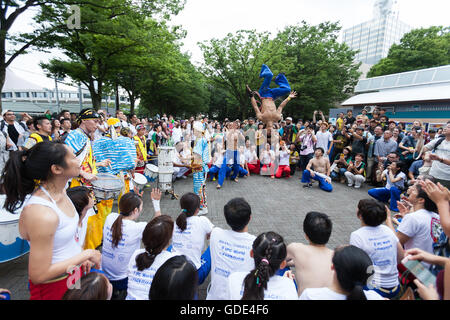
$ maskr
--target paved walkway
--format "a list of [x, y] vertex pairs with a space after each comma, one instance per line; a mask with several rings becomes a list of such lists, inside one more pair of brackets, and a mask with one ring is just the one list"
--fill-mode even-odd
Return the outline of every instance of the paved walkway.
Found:
[[[360, 189], [350, 188], [343, 184], [333, 183], [334, 190], [331, 194], [320, 190], [316, 184], [311, 189], [303, 189], [299, 179], [299, 171], [289, 179], [273, 180], [269, 177], [257, 176], [252, 176], [248, 178], [240, 178], [238, 183], [226, 180], [221, 190], [216, 189], [216, 182], [208, 182], [207, 189], [209, 212], [207, 216], [215, 226], [228, 228], [223, 215], [223, 207], [231, 199], [235, 197], [243, 197], [250, 203], [252, 210], [252, 217], [249, 227], [249, 233], [257, 235], [263, 232], [272, 231], [276, 232], [283, 236], [286, 243], [295, 242], [306, 243], [302, 229], [303, 219], [308, 211], [319, 211], [329, 215], [333, 223], [333, 230], [328, 246], [332, 249], [349, 241], [350, 233], [358, 228], [360, 224], [356, 216], [356, 208], [359, 200], [368, 197], [366, 184]], [[18, 300], [29, 299], [29, 293], [27, 287], [27, 273], [28, 255], [7, 263], [0, 264], [0, 288], [8, 288], [12, 293], [12, 299]], [[162, 214], [167, 214], [176, 219], [180, 211], [179, 202], [168, 196], [163, 196], [161, 203]], [[150, 193], [147, 189], [144, 195], [144, 211], [140, 217], [139, 221], [149, 221], [154, 213], [150, 198]], [[181, 196], [183, 193], [192, 191], [192, 177], [182, 180], [178, 180], [175, 184], [175, 192]], [[206, 289], [209, 279], [200, 287], [199, 298], [203, 300], [206, 295]]]

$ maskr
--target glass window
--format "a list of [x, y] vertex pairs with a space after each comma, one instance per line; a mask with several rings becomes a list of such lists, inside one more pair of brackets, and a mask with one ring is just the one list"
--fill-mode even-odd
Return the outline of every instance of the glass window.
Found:
[[435, 77], [434, 77], [433, 81], [446, 81], [450, 80], [450, 67], [446, 67], [448, 68], [442, 68], [437, 70], [436, 73]]
[[11, 98], [13, 97], [12, 92], [6, 92], [2, 93], [2, 98]]
[[408, 85], [412, 84], [413, 81], [416, 73], [412, 72], [414, 73], [408, 73], [399, 75], [399, 78], [398, 85]]

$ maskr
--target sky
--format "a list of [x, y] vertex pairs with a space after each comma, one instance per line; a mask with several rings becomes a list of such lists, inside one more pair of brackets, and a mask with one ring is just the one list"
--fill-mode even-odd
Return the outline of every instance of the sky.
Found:
[[[202, 55], [196, 43], [214, 38], [222, 38], [228, 34], [243, 29], [255, 30], [259, 32], [268, 31], [274, 36], [277, 32], [289, 25], [296, 25], [303, 20], [312, 25], [316, 25], [324, 21], [339, 22], [343, 29], [371, 19], [373, 15], [373, 8], [376, 0], [228, 0], [186, 0], [185, 9], [177, 16], [172, 18], [170, 24], [182, 26], [187, 32], [187, 36], [184, 40], [182, 50], [191, 54], [191, 61], [197, 65], [201, 63]], [[427, 27], [434, 25], [450, 26], [450, 20], [448, 14], [450, 10], [450, 0], [397, 0], [394, 8], [399, 14], [399, 19], [414, 28]], [[56, 51], [49, 54], [35, 51], [17, 58], [10, 67], [18, 75], [30, 81], [51, 88], [55, 85], [52, 79], [47, 79], [39, 66], [39, 62], [48, 60], [53, 57], [62, 55]], [[13, 30], [32, 30], [31, 24], [33, 12], [30, 12], [19, 18]]]

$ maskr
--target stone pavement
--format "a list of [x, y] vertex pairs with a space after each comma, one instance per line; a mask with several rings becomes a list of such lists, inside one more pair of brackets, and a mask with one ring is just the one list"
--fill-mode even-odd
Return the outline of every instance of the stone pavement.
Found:
[[[368, 188], [366, 184], [360, 189], [349, 188], [346, 184], [333, 183], [334, 192], [328, 193], [320, 190], [316, 184], [311, 188], [305, 190], [299, 180], [299, 171], [289, 179], [273, 180], [266, 176], [252, 176], [248, 178], [240, 178], [238, 183], [226, 180], [221, 190], [216, 189], [216, 182], [207, 182], [207, 199], [209, 210], [208, 217], [214, 225], [224, 228], [228, 228], [223, 215], [223, 207], [229, 200], [235, 197], [243, 197], [250, 203], [252, 210], [252, 218], [249, 225], [249, 233], [257, 235], [263, 232], [272, 231], [276, 232], [283, 236], [286, 243], [297, 242], [306, 243], [302, 229], [303, 219], [308, 211], [318, 211], [328, 214], [333, 223], [333, 230], [328, 246], [332, 249], [343, 244], [348, 244], [351, 232], [359, 228], [360, 223], [356, 216], [357, 203], [361, 199], [369, 197], [367, 193]], [[0, 265], [0, 288], [9, 289], [12, 293], [12, 299], [17, 300], [29, 299], [29, 293], [27, 287], [27, 273], [28, 255]], [[171, 199], [170, 195], [163, 195], [161, 202], [161, 210], [163, 214], [167, 214], [176, 219], [180, 211], [179, 201]], [[144, 210], [138, 221], [149, 221], [154, 213], [150, 198], [150, 190], [146, 189], [144, 196]], [[192, 176], [184, 180], [177, 180], [175, 184], [175, 193], [181, 196], [184, 192], [192, 192]], [[199, 298], [204, 299], [206, 295], [206, 289], [209, 282], [209, 277], [199, 289]]]

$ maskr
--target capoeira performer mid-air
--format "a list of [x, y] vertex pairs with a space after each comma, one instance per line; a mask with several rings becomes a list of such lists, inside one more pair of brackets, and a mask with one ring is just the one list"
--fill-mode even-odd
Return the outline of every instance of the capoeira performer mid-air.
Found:
[[[266, 126], [268, 135], [270, 137], [273, 126], [273, 124], [281, 120], [283, 108], [285, 107], [290, 100], [297, 97], [297, 93], [292, 90], [284, 73], [278, 74], [274, 81], [278, 86], [277, 88], [269, 88], [273, 78], [273, 74], [267, 65], [263, 64], [259, 77], [264, 79], [263, 83], [258, 92], [252, 91], [248, 85], [246, 86], [247, 92], [250, 98], [258, 120], [263, 122]], [[290, 94], [277, 108], [274, 101], [278, 98], [288, 94]], [[261, 101], [261, 108], [259, 108], [258, 103], [255, 97], [256, 95]]]

